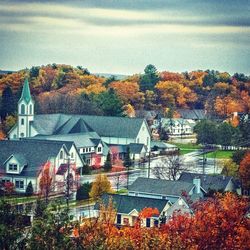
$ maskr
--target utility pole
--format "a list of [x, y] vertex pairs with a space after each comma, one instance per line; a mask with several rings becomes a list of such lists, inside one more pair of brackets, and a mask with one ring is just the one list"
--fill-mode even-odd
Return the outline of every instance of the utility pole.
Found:
[[66, 187], [66, 198], [67, 208], [69, 208], [69, 199], [70, 183], [70, 159], [68, 156], [67, 168], [67, 172]]
[[148, 178], [150, 178], [150, 165], [151, 161], [150, 163], [151, 159], [151, 151], [149, 151], [149, 155], [148, 168]]

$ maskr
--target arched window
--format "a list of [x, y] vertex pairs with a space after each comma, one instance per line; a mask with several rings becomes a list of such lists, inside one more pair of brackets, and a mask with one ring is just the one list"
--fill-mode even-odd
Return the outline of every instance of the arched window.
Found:
[[33, 110], [32, 109], [32, 104], [30, 104], [29, 107], [29, 112], [31, 115]]
[[25, 114], [25, 105], [23, 103], [21, 106], [21, 114]]
[[63, 151], [61, 151], [60, 154], [60, 159], [63, 159]]

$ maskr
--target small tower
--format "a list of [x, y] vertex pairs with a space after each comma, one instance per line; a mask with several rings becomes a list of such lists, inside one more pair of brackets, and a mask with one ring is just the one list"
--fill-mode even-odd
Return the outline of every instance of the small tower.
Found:
[[21, 97], [18, 102], [18, 138], [29, 137], [31, 136], [31, 124], [30, 124], [34, 119], [34, 101], [31, 96], [30, 91], [28, 79], [25, 79], [24, 85], [23, 86], [22, 93]]

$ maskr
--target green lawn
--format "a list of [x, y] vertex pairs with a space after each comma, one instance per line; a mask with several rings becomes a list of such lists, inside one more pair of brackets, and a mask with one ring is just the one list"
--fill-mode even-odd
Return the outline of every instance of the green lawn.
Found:
[[180, 147], [180, 153], [181, 155], [193, 152], [194, 151], [201, 148], [201, 146], [199, 145], [194, 144], [190, 143], [186, 144], [180, 143], [175, 143], [172, 145], [176, 145], [179, 149]]
[[229, 159], [235, 151], [217, 150], [219, 151], [207, 153], [206, 156], [208, 158], [214, 158], [214, 157], [218, 159]]

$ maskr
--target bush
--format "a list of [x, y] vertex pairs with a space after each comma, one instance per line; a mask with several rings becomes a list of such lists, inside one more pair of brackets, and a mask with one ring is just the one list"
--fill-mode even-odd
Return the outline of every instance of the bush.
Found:
[[33, 191], [33, 186], [31, 182], [31, 180], [27, 186], [26, 191], [26, 196], [30, 196], [33, 195], [34, 189]]
[[83, 164], [82, 171], [83, 176], [85, 174], [89, 174], [90, 172], [90, 166], [86, 164], [84, 166]]
[[91, 191], [92, 183], [87, 182], [87, 183], [82, 184], [78, 190], [77, 189], [76, 200], [80, 200], [89, 199], [90, 196], [89, 195], [90, 189]]

